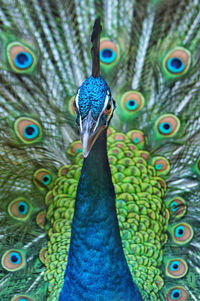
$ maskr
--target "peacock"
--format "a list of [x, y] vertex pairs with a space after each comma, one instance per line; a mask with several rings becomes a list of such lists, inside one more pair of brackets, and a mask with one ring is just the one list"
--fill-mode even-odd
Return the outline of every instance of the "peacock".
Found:
[[200, 241], [198, 232], [200, 217], [200, 121], [199, 117], [200, 107], [200, 6], [197, 0], [87, 0], [43, 0], [0, 0], [0, 197], [0, 300], [11, 301], [160, 301], [181, 301], [200, 300]]

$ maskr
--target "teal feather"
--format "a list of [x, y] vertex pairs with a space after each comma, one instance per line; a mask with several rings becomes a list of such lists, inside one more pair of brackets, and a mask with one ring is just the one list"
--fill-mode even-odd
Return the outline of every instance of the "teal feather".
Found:
[[[199, 191], [200, 167], [199, 162], [200, 134], [200, 73], [199, 69], [200, 21], [198, 1], [167, 1], [149, 0], [135, 1], [97, 0], [49, 1], [0, 0], [0, 165], [0, 255], [1, 259], [0, 280], [0, 300], [57, 300], [63, 284], [71, 234], [71, 225], [77, 186], [80, 175], [83, 158], [82, 147], [75, 121], [77, 109], [74, 97], [85, 79], [91, 76], [90, 36], [95, 19], [100, 15], [102, 28], [100, 50], [108, 49], [107, 55], [113, 54], [113, 61], [100, 60], [101, 74], [108, 84], [117, 106], [112, 118], [109, 109], [106, 116], [112, 119], [108, 134], [108, 155], [116, 197], [117, 214], [123, 248], [130, 272], [144, 300], [199, 300], [199, 245], [198, 226], [200, 218]], [[21, 255], [23, 263], [19, 270], [11, 271], [12, 262], [9, 252]], [[181, 259], [186, 262], [188, 270], [177, 276], [173, 264], [181, 265]], [[177, 63], [182, 70], [177, 70]], [[22, 66], [29, 61], [30, 65]], [[110, 110], [114, 110], [113, 102]]]

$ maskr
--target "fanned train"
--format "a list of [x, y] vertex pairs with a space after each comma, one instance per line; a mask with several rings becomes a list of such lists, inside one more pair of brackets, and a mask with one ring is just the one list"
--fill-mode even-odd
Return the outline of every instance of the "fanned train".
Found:
[[110, 301], [174, 301], [200, 300], [200, 244], [199, 233], [200, 211], [200, 68], [200, 7], [197, 0], [139, 0], [71, 0], [46, 1], [30, 0], [0, 0], [0, 196], [0, 300], [11, 301], [91, 301], [95, 300]]

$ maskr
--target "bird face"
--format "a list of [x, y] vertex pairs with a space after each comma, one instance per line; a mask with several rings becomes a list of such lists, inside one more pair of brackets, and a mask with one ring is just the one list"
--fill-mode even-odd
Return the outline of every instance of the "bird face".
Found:
[[113, 114], [115, 107], [115, 102], [112, 98], [110, 89], [106, 83], [101, 76], [96, 78], [91, 76], [84, 82], [78, 91], [75, 97], [74, 106], [77, 115], [76, 122], [79, 129], [83, 148], [83, 154], [86, 159], [94, 143], [102, 131], [108, 126]]

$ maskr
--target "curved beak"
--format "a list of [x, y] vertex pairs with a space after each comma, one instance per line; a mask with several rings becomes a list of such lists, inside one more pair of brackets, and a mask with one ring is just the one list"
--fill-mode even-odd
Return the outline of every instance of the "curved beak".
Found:
[[90, 111], [88, 115], [81, 121], [80, 132], [81, 139], [83, 151], [83, 155], [85, 159], [89, 154], [96, 140], [100, 134], [106, 127], [105, 125], [99, 125], [99, 118], [96, 122], [93, 118]]

